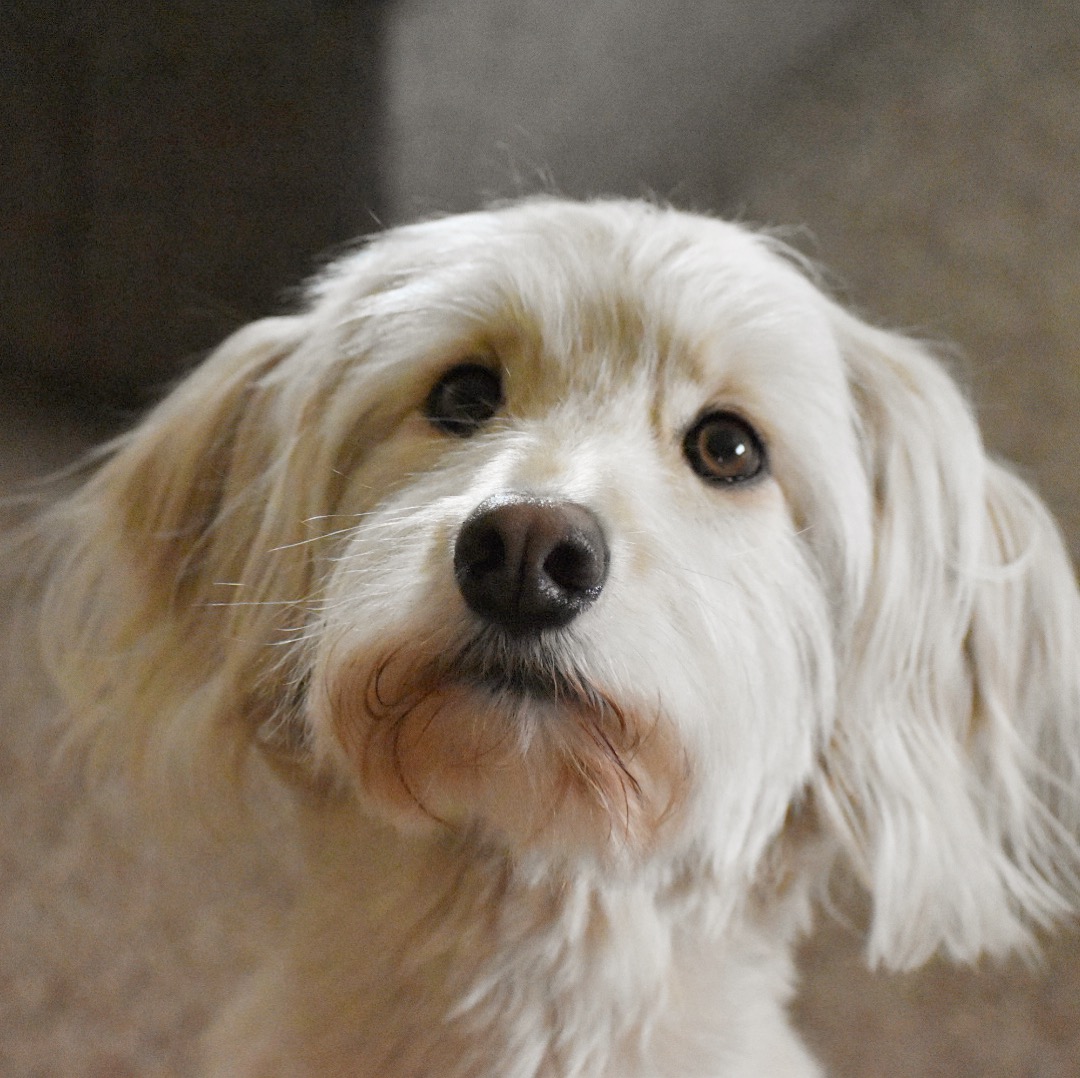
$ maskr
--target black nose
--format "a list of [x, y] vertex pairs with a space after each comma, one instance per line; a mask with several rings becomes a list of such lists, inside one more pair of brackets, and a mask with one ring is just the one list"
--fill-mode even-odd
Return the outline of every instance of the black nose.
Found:
[[598, 521], [591, 511], [575, 503], [536, 499], [511, 494], [485, 500], [471, 513], [460, 530], [455, 544], [454, 567], [459, 589], [471, 609], [485, 619], [515, 633], [533, 633], [566, 625], [594, 602], [602, 590], [608, 569], [609, 551]]

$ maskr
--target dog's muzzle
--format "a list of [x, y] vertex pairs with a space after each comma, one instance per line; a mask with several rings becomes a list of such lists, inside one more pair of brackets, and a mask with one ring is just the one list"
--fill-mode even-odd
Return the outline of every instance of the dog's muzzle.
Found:
[[595, 602], [604, 587], [611, 555], [598, 519], [590, 510], [576, 503], [535, 498], [518, 494], [504, 494], [482, 501], [463, 523], [454, 546], [454, 571], [458, 586], [468, 606], [486, 622], [518, 636], [564, 627]]

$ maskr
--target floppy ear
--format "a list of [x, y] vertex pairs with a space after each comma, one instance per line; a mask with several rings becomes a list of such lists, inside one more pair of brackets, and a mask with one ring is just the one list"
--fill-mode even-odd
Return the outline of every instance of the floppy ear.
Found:
[[309, 513], [300, 491], [284, 506], [280, 475], [288, 466], [289, 439], [283, 430], [274, 373], [303, 338], [306, 322], [299, 316], [261, 320], [238, 331], [185, 379], [134, 430], [107, 448], [105, 461], [82, 489], [59, 503], [38, 523], [37, 536], [51, 547], [40, 621], [44, 657], [70, 707], [76, 727], [97, 762], [126, 762], [151, 771], [157, 757], [164, 775], [175, 770], [164, 762], [181, 745], [205, 744], [207, 757], [222, 748], [213, 735], [231, 728], [230, 715], [251, 712], [250, 702], [273, 672], [273, 624], [283, 624], [283, 608], [307, 595], [307, 560], [269, 557], [268, 552], [303, 539], [302, 522]]
[[855, 397], [875, 515], [869, 584], [846, 643], [836, 729], [825, 755], [819, 799], [870, 893], [874, 907], [868, 949], [872, 961], [903, 968], [919, 964], [940, 947], [961, 961], [1030, 944], [1029, 925], [1044, 926], [1074, 908], [1080, 888], [1080, 602], [1072, 569], [1053, 519], [1029, 488], [985, 456], [974, 420], [951, 378], [920, 346], [836, 312], [836, 325]]

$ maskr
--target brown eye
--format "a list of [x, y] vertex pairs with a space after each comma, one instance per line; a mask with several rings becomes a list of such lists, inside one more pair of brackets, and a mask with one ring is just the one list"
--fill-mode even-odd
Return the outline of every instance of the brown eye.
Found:
[[495, 415], [502, 403], [502, 380], [496, 371], [476, 363], [464, 363], [448, 370], [431, 390], [425, 403], [424, 414], [432, 424], [445, 433], [464, 438], [469, 436]]
[[712, 412], [701, 417], [688, 433], [684, 441], [684, 453], [695, 472], [706, 481], [723, 484], [743, 483], [756, 478], [764, 472], [766, 467], [765, 449], [758, 435], [749, 424], [738, 416], [728, 412]]

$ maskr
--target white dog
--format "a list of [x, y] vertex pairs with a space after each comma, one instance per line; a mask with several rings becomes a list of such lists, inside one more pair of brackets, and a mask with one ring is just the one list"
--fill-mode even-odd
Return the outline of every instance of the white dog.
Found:
[[803, 1078], [820, 1073], [786, 1022], [794, 944], [837, 855], [853, 865], [871, 900], [870, 960], [910, 968], [940, 949], [959, 960], [1008, 952], [1075, 908], [1080, 870], [1080, 598], [1051, 517], [1024, 484], [987, 459], [968, 409], [951, 380], [921, 346], [859, 322], [824, 296], [780, 243], [737, 226], [635, 202], [534, 201], [394, 230], [329, 268], [299, 314], [257, 322], [235, 334], [124, 439], [85, 486], [40, 525], [55, 541], [41, 637], [91, 757], [132, 767], [154, 791], [179, 793], [173, 811], [243, 826], [229, 799], [266, 761], [295, 804], [307, 840], [306, 891], [261, 971], [211, 1035], [212, 1073], [243, 1076]]

